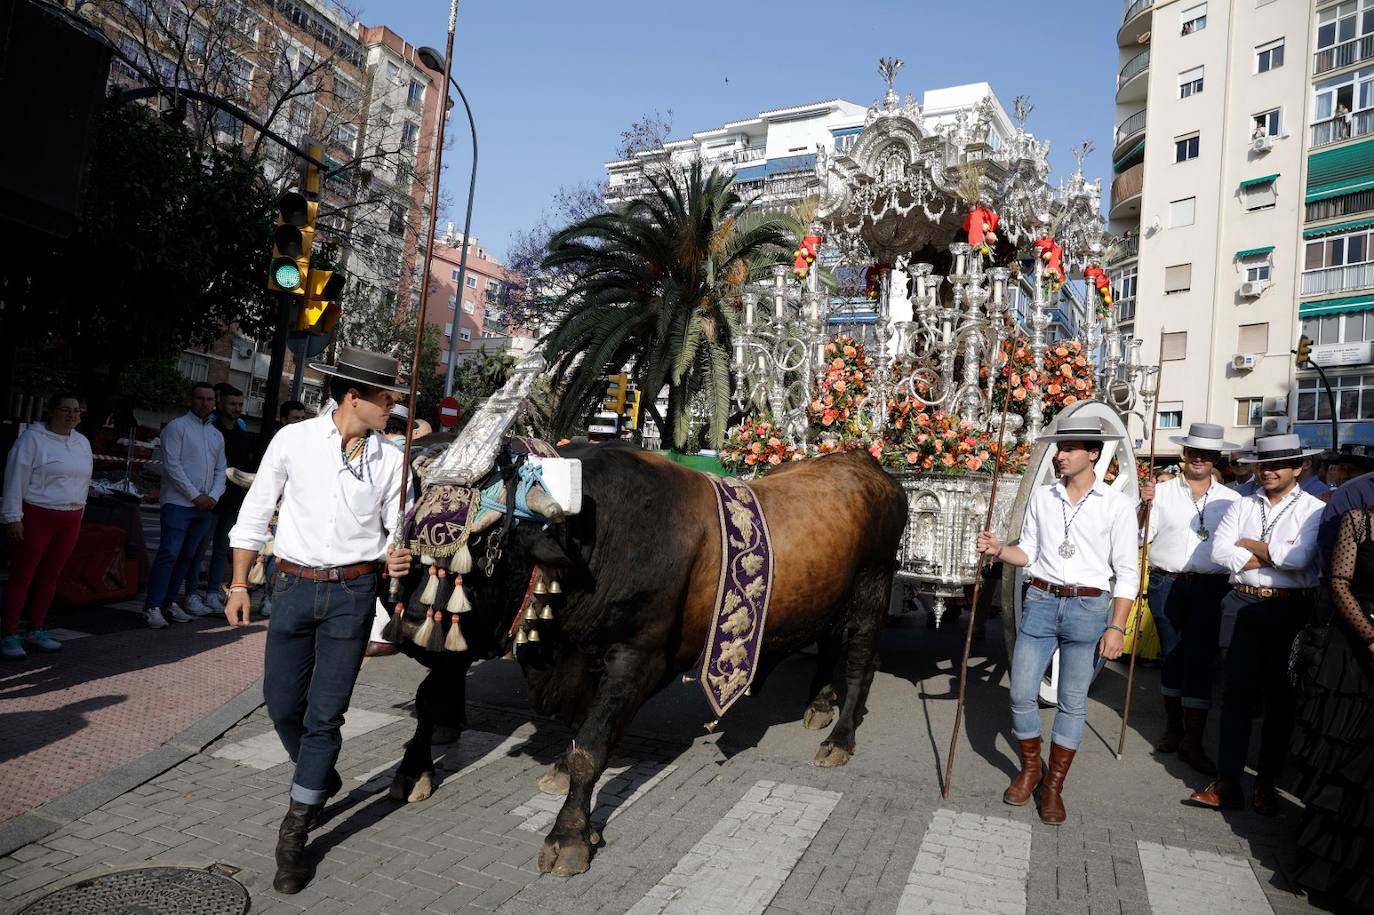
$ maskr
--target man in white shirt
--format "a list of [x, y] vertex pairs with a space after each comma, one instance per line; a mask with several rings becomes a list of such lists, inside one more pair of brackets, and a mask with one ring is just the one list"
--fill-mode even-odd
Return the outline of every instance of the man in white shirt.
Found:
[[312, 368], [331, 376], [331, 392], [339, 406], [316, 418], [282, 428], [270, 441], [231, 533], [233, 572], [225, 614], [232, 626], [249, 624], [248, 570], [265, 542], [273, 512], [279, 512], [274, 542], [275, 570], [265, 660], [264, 695], [270, 719], [295, 765], [289, 810], [279, 829], [274, 886], [281, 893], [298, 893], [309, 880], [305, 844], [324, 804], [343, 785], [335, 767], [341, 745], [341, 729], [371, 627], [383, 561], [390, 575], [402, 577], [410, 570], [410, 552], [388, 547], [387, 537], [397, 522], [401, 487], [405, 484], [402, 450], [378, 434], [404, 388], [395, 382], [399, 366], [394, 358], [344, 346], [335, 366], [312, 364]]
[[[990, 531], [978, 535], [978, 550], [991, 558], [1026, 568], [1030, 586], [1026, 594], [1012, 661], [1011, 698], [1013, 733], [1019, 742], [1022, 769], [1004, 794], [1004, 802], [1021, 807], [1041, 785], [1041, 821], [1057, 826], [1067, 818], [1062, 798], [1063, 783], [1080, 742], [1085, 720], [1087, 691], [1096, 672], [1098, 657], [1113, 659], [1121, 656], [1127, 619], [1138, 590], [1138, 535], [1134, 506], [1127, 497], [1108, 487], [1094, 472], [1104, 442], [1120, 438], [1103, 430], [1100, 418], [1073, 416], [1059, 422], [1056, 433], [1042, 438], [1056, 443], [1055, 465], [1062, 478], [1035, 491], [1028, 505], [1018, 546], [1005, 545]], [[1060, 656], [1057, 711], [1054, 721], [1048, 771], [1042, 761], [1038, 687], [1056, 649]]]
[[198, 573], [200, 553], [214, 523], [213, 509], [224, 493], [226, 460], [223, 436], [209, 419], [215, 405], [215, 390], [208, 382], [193, 385], [189, 412], [170, 421], [160, 434], [163, 474], [160, 492], [160, 536], [158, 552], [151, 569], [145, 603], [145, 618], [149, 628], [165, 628], [167, 624], [163, 612], [175, 622], [187, 622], [192, 618], [175, 602], [184, 588], [188, 598], [195, 593], [194, 575]]
[[1305, 491], [1297, 484], [1307, 457], [1320, 449], [1304, 449], [1297, 434], [1262, 437], [1239, 459], [1256, 465], [1261, 490], [1232, 504], [1213, 537], [1213, 560], [1230, 571], [1231, 590], [1223, 601], [1220, 641], [1227, 650], [1224, 668], [1217, 779], [1204, 789], [1190, 794], [1189, 803], [1214, 809], [1241, 809], [1245, 803], [1239, 779], [1246, 763], [1255, 709], [1261, 707], [1264, 720], [1252, 804], [1256, 812], [1268, 815], [1278, 813], [1274, 782], [1284, 765], [1295, 713], [1295, 697], [1288, 680], [1287, 659], [1293, 639], [1306, 620], [1307, 607], [1314, 602], [1317, 580], [1316, 559], [1323, 502]]
[[1186, 436], [1173, 436], [1170, 441], [1183, 446], [1183, 475], [1159, 486], [1149, 483], [1140, 486], [1141, 512], [1150, 504], [1147, 540], [1151, 542], [1148, 601], [1160, 637], [1163, 660], [1159, 682], [1167, 717], [1166, 732], [1156, 746], [1158, 753], [1178, 753], [1179, 758], [1204, 774], [1215, 775], [1216, 768], [1203, 749], [1202, 737], [1211, 701], [1211, 682], [1221, 617], [1221, 602], [1229, 590], [1228, 569], [1213, 561], [1211, 538], [1239, 494], [1216, 480], [1212, 471], [1222, 452], [1238, 451], [1241, 446], [1223, 440], [1223, 427], [1208, 423], [1192, 423]]

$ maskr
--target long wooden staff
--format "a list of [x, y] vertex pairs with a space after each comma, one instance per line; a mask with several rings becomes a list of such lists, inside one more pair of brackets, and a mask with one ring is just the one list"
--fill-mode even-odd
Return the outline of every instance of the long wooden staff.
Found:
[[[1144, 536], [1140, 550], [1138, 571], [1140, 575], [1137, 594], [1133, 609], [1133, 619], [1127, 630], [1133, 633], [1121, 726], [1116, 754], [1118, 761], [1122, 758], [1131, 702], [1133, 678], [1140, 639], [1140, 621], [1147, 592], [1147, 579], [1146, 575], [1151, 541], [1148, 535], [1150, 518], [1153, 502], [1153, 498], [1146, 506], [1142, 522]], [[1164, 334], [1161, 328], [1160, 341], [1160, 354], [1155, 382], [1156, 395], [1151, 418], [1149, 470], [1153, 482], [1158, 411], [1162, 393], [1163, 344]]]
[[[959, 733], [961, 728], [966, 696], [967, 673], [979, 598], [981, 592], [986, 555], [980, 552], [975, 569], [975, 578], [970, 604], [970, 613], [966, 631], [960, 668], [959, 689], [955, 720], [948, 753], [946, 769], [942, 787], [942, 798], [948, 800]], [[1005, 447], [1005, 433], [1008, 410], [1012, 396], [1010, 381], [1012, 354], [1015, 349], [1014, 339], [1006, 360], [1007, 382], [1004, 389], [1004, 403], [999, 424], [996, 456], [994, 462], [989, 500], [983, 530], [990, 530], [995, 506]]]
[[[411, 454], [416, 413], [417, 385], [428, 295], [431, 282], [431, 263], [434, 249], [447, 109], [447, 104], [440, 103], [438, 112], [432, 168], [431, 194], [423, 268], [409, 381], [408, 402], [408, 421], [404, 441], [397, 521], [393, 534], [393, 542], [400, 543], [402, 539], [411, 469]], [[441, 98], [446, 103], [450, 86], [458, 0], [451, 0], [448, 24], [443, 79], [440, 86]], [[395, 607], [397, 613], [404, 609], [398, 604], [403, 594], [403, 581], [393, 578], [390, 583], [388, 599]], [[393, 641], [400, 641], [399, 625], [393, 633]]]

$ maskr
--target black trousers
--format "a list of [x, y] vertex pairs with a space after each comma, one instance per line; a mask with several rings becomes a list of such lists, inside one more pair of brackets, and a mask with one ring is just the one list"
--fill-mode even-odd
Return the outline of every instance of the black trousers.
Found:
[[1235, 612], [1235, 624], [1225, 662], [1220, 725], [1220, 743], [1217, 763], [1220, 776], [1239, 777], [1244, 769], [1249, 749], [1253, 717], [1262, 716], [1260, 751], [1256, 771], [1261, 778], [1276, 779], [1282, 772], [1294, 723], [1296, 696], [1288, 678], [1287, 662], [1293, 639], [1306, 621], [1309, 600], [1301, 597], [1258, 598], [1232, 589], [1222, 601], [1223, 612]]
[[1161, 694], [1180, 698], [1185, 708], [1206, 709], [1211, 707], [1213, 663], [1216, 655], [1221, 621], [1221, 602], [1231, 589], [1225, 575], [1197, 575], [1175, 578], [1161, 571], [1152, 570], [1149, 577], [1149, 605], [1159, 631], [1164, 654], [1160, 677]]

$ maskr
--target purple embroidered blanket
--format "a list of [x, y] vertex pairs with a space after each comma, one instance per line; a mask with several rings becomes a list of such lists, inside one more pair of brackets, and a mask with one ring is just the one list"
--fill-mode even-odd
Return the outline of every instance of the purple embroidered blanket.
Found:
[[766, 521], [754, 492], [742, 481], [710, 476], [718, 502], [722, 541], [722, 562], [712, 619], [697, 676], [714, 713], [719, 717], [747, 690], [757, 669], [770, 598], [773, 570], [772, 547]]

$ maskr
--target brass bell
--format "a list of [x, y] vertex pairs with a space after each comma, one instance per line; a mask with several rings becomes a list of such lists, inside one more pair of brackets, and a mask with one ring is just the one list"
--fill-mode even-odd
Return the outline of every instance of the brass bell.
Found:
[[532, 628], [529, 633], [528, 640], [530, 642], [539, 642], [540, 638], [539, 631]]
[[523, 617], [524, 621], [534, 621], [538, 619], [539, 615], [534, 602], [530, 602], [526, 607]]
[[562, 590], [561, 585], [558, 580], [555, 578], [550, 581], [548, 589], [548, 593], [553, 594], [561, 594]]
[[543, 595], [549, 593], [549, 590], [542, 574], [539, 574], [536, 578], [533, 590], [533, 594], [538, 595]]
[[515, 644], [518, 646], [526, 644], [527, 641], [529, 641], [529, 637], [523, 627], [516, 633]]
[[540, 620], [547, 621], [555, 619], [555, 616], [551, 606], [546, 604], [541, 610], [539, 617]]

